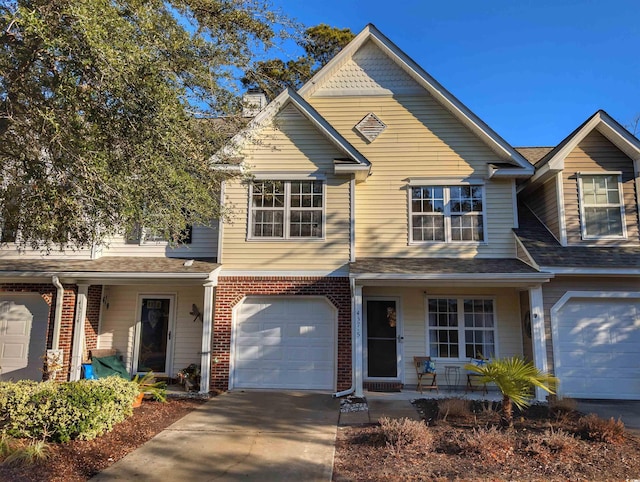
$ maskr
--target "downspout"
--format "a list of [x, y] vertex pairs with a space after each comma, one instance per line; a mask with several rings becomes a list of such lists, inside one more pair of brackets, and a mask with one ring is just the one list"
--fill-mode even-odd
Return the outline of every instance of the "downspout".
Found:
[[343, 391], [337, 392], [332, 395], [333, 398], [338, 398], [349, 395], [355, 392], [355, 350], [353, 345], [354, 343], [356, 333], [355, 332], [355, 302], [354, 298], [355, 294], [355, 280], [350, 278], [351, 298], [351, 305], [352, 327], [352, 380], [351, 387]]
[[54, 315], [54, 325], [53, 332], [52, 349], [56, 350], [59, 349], [59, 345], [61, 324], [64, 300], [64, 288], [59, 279], [58, 276], [52, 276], [52, 283], [57, 290], [56, 297], [56, 303]]

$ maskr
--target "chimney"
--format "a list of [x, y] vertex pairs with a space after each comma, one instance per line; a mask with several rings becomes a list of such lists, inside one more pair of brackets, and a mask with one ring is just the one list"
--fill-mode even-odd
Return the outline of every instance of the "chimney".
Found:
[[243, 96], [243, 104], [242, 117], [254, 117], [266, 106], [267, 102], [266, 96], [264, 92], [259, 89], [249, 89]]

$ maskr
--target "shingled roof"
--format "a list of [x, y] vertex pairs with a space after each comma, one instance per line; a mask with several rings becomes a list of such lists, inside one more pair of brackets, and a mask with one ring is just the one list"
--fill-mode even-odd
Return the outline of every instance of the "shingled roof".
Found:
[[625, 247], [611, 246], [603, 247], [563, 246], [535, 216], [530, 209], [521, 203], [518, 210], [519, 222], [519, 228], [513, 230], [538, 266], [546, 268], [594, 268], [605, 269], [636, 268], [640, 267], [640, 247]]
[[515, 150], [519, 152], [529, 162], [534, 165], [543, 158], [550, 152], [555, 148], [553, 147], [543, 147], [539, 146], [537, 147], [515, 147]]
[[97, 275], [103, 273], [120, 274], [124, 277], [129, 277], [134, 274], [138, 277], [165, 275], [174, 275], [178, 278], [183, 277], [205, 278], [220, 265], [211, 259], [201, 260], [188, 260], [176, 258], [154, 257], [104, 257], [99, 259], [83, 260], [17, 259], [0, 259], [0, 276], [24, 275], [40, 275], [45, 276], [55, 274], [65, 274], [72, 273], [76, 274]]
[[352, 275], [374, 274], [427, 276], [431, 275], [484, 274], [523, 275], [540, 273], [538, 271], [517, 259], [472, 259], [450, 258], [362, 258], [350, 264], [350, 271]]

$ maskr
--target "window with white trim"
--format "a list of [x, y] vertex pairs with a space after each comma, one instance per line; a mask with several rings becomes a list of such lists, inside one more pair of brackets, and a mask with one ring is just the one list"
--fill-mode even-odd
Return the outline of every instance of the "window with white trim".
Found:
[[593, 175], [589, 174], [579, 174], [579, 186], [582, 235], [584, 239], [611, 238], [619, 238], [624, 237], [624, 211], [620, 175], [614, 174]]
[[482, 185], [463, 185], [459, 186], [413, 186], [409, 189], [411, 194], [410, 211], [410, 224], [411, 242], [481, 242], [485, 241], [484, 226], [484, 189]]
[[440, 358], [449, 358], [462, 359], [483, 357], [490, 358], [494, 357], [496, 353], [496, 323], [493, 299], [479, 298], [427, 298], [427, 341], [430, 356]]
[[324, 182], [317, 180], [293, 181], [267, 180], [261, 180], [252, 182], [250, 190], [250, 238], [294, 239], [301, 238], [323, 238]]

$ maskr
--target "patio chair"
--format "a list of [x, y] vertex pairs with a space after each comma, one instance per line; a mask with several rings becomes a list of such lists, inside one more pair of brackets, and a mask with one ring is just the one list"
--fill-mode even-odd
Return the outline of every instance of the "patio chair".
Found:
[[[427, 356], [413, 356], [418, 382], [416, 390], [423, 394], [423, 388], [430, 389], [435, 389], [439, 393], [437, 382], [437, 374], [435, 370], [435, 362], [431, 360], [431, 357]], [[431, 384], [429, 385], [423, 386], [423, 379], [427, 380], [431, 379]]]

